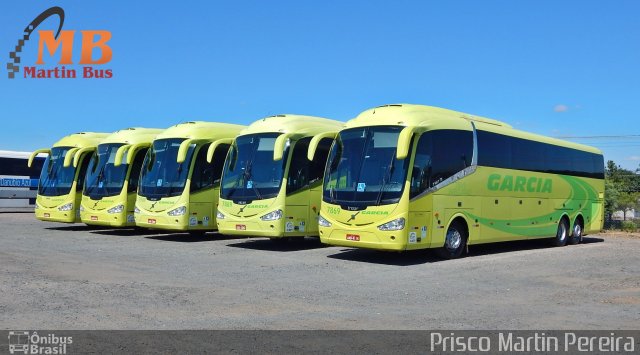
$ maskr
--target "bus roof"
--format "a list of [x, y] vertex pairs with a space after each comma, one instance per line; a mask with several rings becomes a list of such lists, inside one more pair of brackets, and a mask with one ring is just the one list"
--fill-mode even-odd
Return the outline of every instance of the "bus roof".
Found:
[[247, 127], [245, 126], [225, 123], [198, 121], [188, 121], [172, 126], [157, 135], [155, 139], [181, 138], [188, 139], [204, 139], [235, 138], [241, 130]]
[[64, 137], [53, 144], [53, 147], [74, 147], [78, 148], [93, 147], [98, 145], [100, 141], [107, 137], [109, 133], [83, 132], [79, 132]]
[[281, 114], [263, 118], [252, 123], [239, 134], [242, 135], [261, 133], [299, 133], [311, 136], [324, 132], [331, 131], [339, 131], [344, 127], [344, 123], [338, 121], [320, 117], [291, 114]]
[[101, 141], [100, 144], [115, 143], [133, 144], [140, 143], [152, 142], [156, 136], [164, 131], [163, 129], [149, 128], [133, 127], [119, 130], [111, 134]]
[[[24, 159], [28, 159], [30, 156], [32, 152], [15, 151], [1, 150], [0, 151], [0, 158], [5, 158]], [[38, 154], [39, 157], [46, 157], [46, 154], [40, 153], [42, 154]]]
[[571, 148], [598, 154], [603, 154], [599, 149], [585, 145], [518, 130], [506, 123], [496, 120], [447, 109], [430, 106], [409, 104], [392, 104], [377, 107], [364, 111], [353, 119], [346, 122], [345, 128], [384, 125], [393, 125], [423, 127], [434, 130], [439, 129], [450, 129], [473, 130], [469, 122], [473, 122], [477, 129], [488, 131], [495, 133]]

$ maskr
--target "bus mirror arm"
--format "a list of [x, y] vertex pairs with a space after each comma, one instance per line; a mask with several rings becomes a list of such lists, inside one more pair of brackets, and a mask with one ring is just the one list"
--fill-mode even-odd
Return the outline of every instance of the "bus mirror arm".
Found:
[[324, 132], [316, 135], [311, 139], [308, 150], [307, 155], [307, 160], [312, 161], [313, 159], [318, 146], [321, 140], [327, 138], [335, 139], [338, 133], [339, 132], [333, 131], [331, 132]]
[[42, 153], [46, 154], [50, 154], [50, 149], [44, 148], [46, 149], [39, 149], [33, 152], [30, 156], [28, 162], [28, 167], [31, 167], [33, 163], [34, 160], [38, 154]]
[[416, 130], [415, 127], [406, 127], [402, 129], [399, 135], [397, 145], [396, 159], [400, 160], [405, 159], [408, 155], [409, 150], [412, 137]]
[[292, 138], [296, 139], [304, 136], [300, 134], [290, 133], [285, 133], [287, 134], [282, 134], [277, 137], [274, 145], [273, 160], [276, 161], [282, 160], [284, 152], [285, 147], [288, 140]]
[[[142, 142], [130, 146], [127, 152], [126, 162], [129, 166], [132, 163], [137, 151], [141, 149], [150, 147], [152, 143], [146, 142]], [[121, 164], [121, 159], [119, 161]]]
[[194, 139], [185, 139], [180, 145], [177, 153], [176, 160], [178, 164], [182, 164], [185, 161], [189, 146], [194, 142]]
[[119, 147], [116, 152], [114, 162], [114, 166], [117, 167], [121, 165], [124, 154], [128, 151], [131, 146], [130, 144], [126, 144]]
[[64, 159], [63, 164], [64, 167], [68, 167], [71, 165], [74, 158], [75, 154], [81, 148], [71, 148], [66, 154]]
[[211, 142], [211, 140], [203, 139], [186, 139], [180, 144], [177, 155], [176, 160], [178, 164], [182, 164], [186, 159], [187, 153], [188, 153], [188, 149], [190, 145], [196, 143], [194, 144], [200, 143]]
[[77, 150], [73, 157], [73, 167], [77, 167], [79, 162], [80, 158], [84, 153], [89, 152], [95, 151], [97, 149], [94, 147], [87, 147]]
[[215, 151], [217, 147], [223, 144], [229, 144], [229, 145], [233, 144], [233, 138], [223, 138], [212, 142], [208, 149], [206, 158], [208, 163], [212, 163], [213, 156]]

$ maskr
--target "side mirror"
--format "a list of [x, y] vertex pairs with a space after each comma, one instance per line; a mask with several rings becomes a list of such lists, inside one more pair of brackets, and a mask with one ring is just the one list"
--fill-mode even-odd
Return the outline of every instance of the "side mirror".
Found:
[[314, 157], [316, 151], [319, 144], [322, 139], [327, 138], [335, 139], [337, 136], [338, 132], [324, 132], [314, 136], [311, 140], [309, 144], [307, 155], [307, 160], [312, 161]]
[[28, 167], [31, 167], [36, 156], [41, 153], [46, 154], [50, 154], [52, 150], [44, 148], [46, 149], [39, 149], [33, 152], [32, 153], [29, 158], [28, 163]]

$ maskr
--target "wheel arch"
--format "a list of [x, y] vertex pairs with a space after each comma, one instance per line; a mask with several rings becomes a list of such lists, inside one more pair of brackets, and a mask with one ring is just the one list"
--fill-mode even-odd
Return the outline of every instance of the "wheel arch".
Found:
[[462, 213], [458, 212], [451, 216], [445, 227], [445, 233], [446, 235], [447, 231], [451, 225], [452, 224], [456, 221], [460, 221], [460, 223], [464, 226], [466, 234], [467, 240], [467, 244], [468, 244], [472, 237], [472, 235], [470, 227], [470, 223], [467, 216]]

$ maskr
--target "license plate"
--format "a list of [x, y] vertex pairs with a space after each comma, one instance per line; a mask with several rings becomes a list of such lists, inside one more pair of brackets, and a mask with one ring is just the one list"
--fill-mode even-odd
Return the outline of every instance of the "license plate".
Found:
[[240, 224], [236, 224], [236, 230], [246, 230], [246, 225]]
[[50, 217], [50, 214], [49, 213], [44, 213], [44, 217], [48, 217], [46, 218]]
[[360, 241], [360, 236], [358, 235], [351, 234], [347, 234], [346, 236], [346, 240], [355, 241]]
[[91, 216], [91, 220], [93, 221], [97, 221], [98, 219], [98, 217], [96, 216]]
[[148, 223], [151, 224], [156, 224], [156, 220], [154, 219], [148, 219]]

